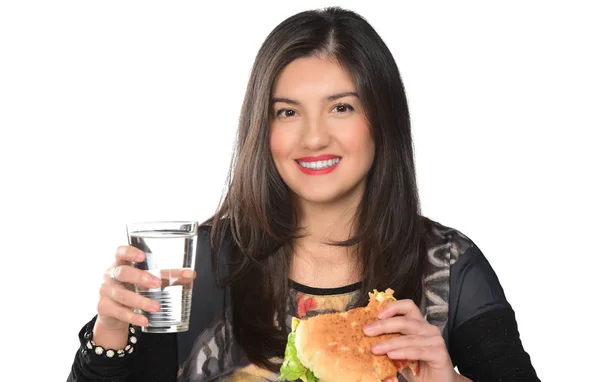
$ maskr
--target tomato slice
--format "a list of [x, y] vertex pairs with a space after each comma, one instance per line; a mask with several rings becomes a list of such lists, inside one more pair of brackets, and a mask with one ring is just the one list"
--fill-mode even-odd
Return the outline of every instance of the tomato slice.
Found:
[[403, 370], [404, 368], [409, 367], [415, 376], [419, 374], [420, 368], [420, 364], [418, 361], [400, 360], [393, 360], [394, 365], [397, 369], [399, 371]]
[[408, 365], [409, 367], [412, 371], [415, 376], [419, 375], [420, 369], [420, 362], [418, 361], [410, 361]]

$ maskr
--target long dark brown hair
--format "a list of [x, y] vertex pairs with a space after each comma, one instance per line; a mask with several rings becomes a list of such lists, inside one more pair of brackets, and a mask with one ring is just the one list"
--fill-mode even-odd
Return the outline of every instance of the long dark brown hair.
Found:
[[366, 302], [367, 292], [373, 289], [394, 288], [397, 298], [411, 298], [418, 304], [421, 297], [421, 280], [424, 264], [419, 248], [419, 231], [420, 211], [414, 164], [410, 122], [407, 101], [401, 76], [392, 55], [380, 37], [365, 19], [353, 12], [335, 7], [299, 13], [286, 19], [269, 34], [258, 52], [249, 80], [240, 116], [237, 143], [231, 165], [226, 194], [216, 214], [210, 219], [214, 264], [219, 264], [218, 253], [227, 239], [233, 243], [225, 284], [230, 286], [233, 306], [234, 333], [250, 362], [272, 369], [278, 367], [272, 357], [281, 357], [286, 343], [285, 322], [285, 309], [289, 288], [288, 276], [295, 241], [300, 235], [289, 189], [277, 172], [269, 148], [271, 96], [276, 78], [286, 65], [298, 58], [316, 56], [336, 60], [351, 74], [371, 128], [375, 144], [375, 158], [368, 175], [366, 190], [355, 215], [356, 235], [348, 240], [333, 245], [356, 246], [362, 270], [361, 304]]

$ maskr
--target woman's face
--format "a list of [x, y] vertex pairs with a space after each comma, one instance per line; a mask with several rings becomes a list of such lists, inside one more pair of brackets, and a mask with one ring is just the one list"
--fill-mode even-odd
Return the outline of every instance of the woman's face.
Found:
[[278, 172], [290, 189], [301, 201], [313, 203], [335, 203], [345, 199], [359, 200], [363, 193], [367, 174], [373, 162], [375, 149], [369, 126], [361, 103], [356, 93], [356, 88], [350, 76], [339, 64], [326, 59], [311, 57], [298, 59], [292, 62], [283, 69], [275, 83], [271, 105], [271, 122], [270, 149]]

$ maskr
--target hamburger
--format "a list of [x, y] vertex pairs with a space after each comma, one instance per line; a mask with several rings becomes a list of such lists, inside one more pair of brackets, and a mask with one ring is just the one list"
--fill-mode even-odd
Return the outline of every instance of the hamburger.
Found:
[[419, 365], [418, 361], [394, 360], [384, 355], [375, 355], [370, 351], [373, 345], [396, 337], [400, 334], [387, 334], [369, 338], [362, 332], [365, 326], [377, 320], [377, 315], [390, 301], [394, 301], [393, 290], [388, 289], [384, 292], [373, 291], [369, 294], [370, 300], [367, 306], [340, 313], [324, 314], [304, 320], [293, 318], [291, 331], [289, 335], [279, 379], [283, 381], [295, 381], [299, 379], [305, 382], [323, 382], [346, 381], [379, 382], [391, 377], [396, 377], [397, 372], [407, 367], [411, 369], [414, 375], [418, 375]]

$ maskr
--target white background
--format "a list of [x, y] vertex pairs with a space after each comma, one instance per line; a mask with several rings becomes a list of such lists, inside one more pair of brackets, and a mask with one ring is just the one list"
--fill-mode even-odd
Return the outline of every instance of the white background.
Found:
[[[112, 260], [116, 246], [126, 243], [126, 221], [187, 219], [204, 220], [215, 210], [224, 184], [244, 89], [256, 52], [269, 31], [285, 18], [302, 10], [333, 4], [319, 1], [247, 3], [156, 2], [108, 1], [4, 1], [0, 6], [0, 252], [4, 284], [0, 317], [4, 337], [0, 346], [3, 380], [21, 380], [25, 377], [4, 378], [10, 370], [25, 372], [32, 380], [65, 381], [78, 346], [77, 331], [94, 314], [102, 273]], [[396, 58], [406, 86], [413, 121], [418, 177], [424, 215], [463, 231], [480, 246], [495, 269], [516, 312], [523, 343], [543, 381], [594, 380], [598, 351], [597, 316], [599, 264], [598, 227], [598, 143], [600, 87], [598, 48], [598, 12], [585, 2], [455, 2], [390, 2], [358, 1], [340, 3], [364, 15], [381, 35]]]

